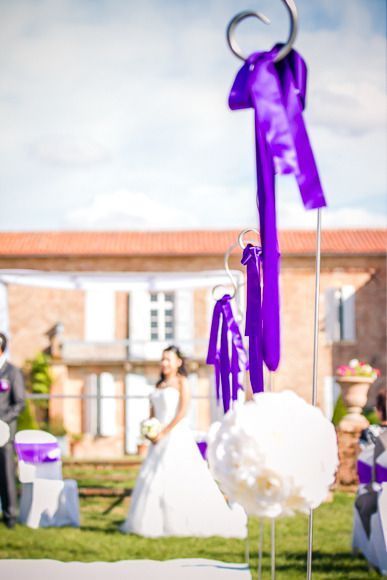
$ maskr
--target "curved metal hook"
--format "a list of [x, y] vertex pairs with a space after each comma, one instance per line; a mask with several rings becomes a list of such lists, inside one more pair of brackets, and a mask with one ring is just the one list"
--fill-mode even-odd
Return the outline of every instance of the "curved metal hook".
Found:
[[224, 292], [222, 297], [229, 294], [231, 299], [235, 298], [237, 290], [234, 286], [233, 289], [233, 291], [231, 293], [224, 284], [216, 284], [212, 289], [212, 295], [215, 300], [219, 300], [221, 298], [217, 298], [216, 295], [216, 290], [220, 288], [221, 290], [222, 288]]
[[[238, 236], [238, 243], [242, 250], [244, 250], [246, 246], [246, 244], [244, 240], [244, 235], [250, 232], [254, 232], [257, 236], [259, 236], [259, 232], [257, 229], [253, 228], [247, 228], [243, 230], [242, 230]], [[250, 240], [246, 243], [250, 243], [256, 245], [255, 241]]]
[[[238, 248], [238, 243], [233, 243], [227, 250], [224, 255], [224, 268], [226, 273], [229, 278], [232, 285], [233, 289], [232, 293], [228, 291], [225, 293], [230, 294], [231, 298], [235, 298], [238, 291], [238, 284], [233, 275], [229, 267], [229, 259], [232, 252], [237, 246]], [[212, 290], [212, 295], [216, 300], [215, 293], [216, 289], [221, 288], [227, 291], [225, 284], [219, 284], [214, 286]]]
[[[238, 24], [243, 20], [250, 17], [254, 17], [257, 18], [266, 24], [270, 24], [270, 20], [264, 15], [260, 13], [252, 11], [244, 11], [237, 14], [229, 23], [226, 34], [227, 42], [232, 52], [241, 60], [245, 61], [246, 59], [235, 39], [235, 30]], [[290, 31], [288, 39], [275, 58], [273, 62], [278, 62], [287, 56], [287, 54], [291, 51], [298, 32], [298, 12], [294, 0], [281, 0], [287, 9], [290, 17]]]

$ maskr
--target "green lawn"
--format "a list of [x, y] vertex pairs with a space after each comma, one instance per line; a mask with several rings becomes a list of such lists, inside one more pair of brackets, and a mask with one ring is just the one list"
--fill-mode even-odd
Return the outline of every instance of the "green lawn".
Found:
[[[194, 538], [182, 539], [175, 538], [151, 540], [135, 536], [123, 535], [117, 530], [118, 525], [124, 520], [130, 500], [127, 496], [119, 505], [116, 498], [81, 498], [81, 529], [64, 528], [31, 530], [19, 525], [11, 531], [0, 525], [0, 558], [47, 558], [65, 561], [111, 561], [129, 559], [165, 559], [199, 557], [242, 563], [245, 559], [245, 542], [238, 540], [230, 540], [221, 538], [199, 539]], [[350, 550], [353, 496], [336, 492], [333, 502], [325, 504], [316, 511], [314, 517], [314, 537], [313, 580], [363, 580], [381, 577], [375, 572], [370, 570], [362, 558], [353, 557]], [[277, 580], [293, 580], [306, 578], [306, 558], [308, 521], [304, 516], [278, 521], [276, 525], [277, 571]], [[114, 471], [90, 469], [88, 475], [86, 470], [75, 466], [66, 468], [67, 476], [78, 476], [80, 485], [108, 485], [109, 475], [115, 475], [121, 487], [129, 487], [134, 478], [135, 470], [125, 473], [120, 469]], [[258, 537], [259, 527], [258, 521], [253, 518], [250, 522], [249, 536], [253, 577], [256, 578]], [[270, 578], [270, 529], [266, 524], [264, 535], [263, 579]]]

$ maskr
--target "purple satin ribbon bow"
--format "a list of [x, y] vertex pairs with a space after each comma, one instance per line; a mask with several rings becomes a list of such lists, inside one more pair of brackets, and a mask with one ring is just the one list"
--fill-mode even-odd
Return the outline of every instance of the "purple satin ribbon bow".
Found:
[[54, 443], [15, 443], [15, 448], [18, 458], [24, 462], [36, 464], [40, 463], [57, 462], [60, 458], [60, 450], [57, 443], [53, 442]]
[[[230, 400], [237, 400], [238, 391], [242, 386], [239, 381], [239, 373], [242, 368], [248, 369], [248, 361], [247, 354], [244, 347], [242, 337], [231, 307], [231, 297], [226, 294], [223, 298], [217, 301], [214, 307], [207, 358], [207, 364], [212, 364], [215, 368], [216, 390], [217, 401], [220, 401], [220, 388], [222, 397], [224, 412], [228, 412], [230, 405]], [[229, 350], [229, 336], [231, 336], [231, 358]], [[230, 372], [232, 381], [230, 386]], [[221, 321], [221, 331], [219, 331]]]
[[262, 392], [264, 389], [263, 364], [264, 357], [263, 350], [263, 322], [261, 296], [261, 270], [262, 248], [248, 244], [245, 248], [243, 252], [241, 263], [246, 266], [247, 274], [247, 296], [246, 319], [245, 335], [249, 337], [249, 352], [250, 374], [250, 380], [253, 392]]
[[258, 200], [264, 283], [262, 300], [263, 336], [263, 352], [264, 360], [268, 368], [273, 371], [277, 369], [280, 358], [279, 286], [279, 249], [276, 224], [275, 193], [275, 173], [284, 174], [293, 173], [296, 177], [305, 208], [310, 209], [324, 207], [326, 203], [302, 114], [305, 105], [307, 73], [306, 64], [300, 55], [294, 49], [278, 63], [273, 62], [281, 45], [276, 45], [271, 51], [252, 54], [238, 72], [229, 97], [229, 105], [232, 110], [254, 108], [255, 114], [256, 160], [258, 191]]

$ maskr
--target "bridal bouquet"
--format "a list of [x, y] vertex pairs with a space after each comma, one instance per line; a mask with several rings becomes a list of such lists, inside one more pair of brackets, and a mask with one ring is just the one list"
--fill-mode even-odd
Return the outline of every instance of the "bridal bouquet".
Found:
[[215, 424], [209, 434], [208, 459], [212, 473], [229, 499], [240, 504], [249, 515], [273, 518], [293, 515], [298, 512], [308, 513], [310, 508], [316, 508], [326, 497], [334, 478], [338, 463], [337, 441], [334, 427], [319, 409], [307, 403], [293, 392], [287, 391], [279, 393], [260, 393], [254, 396], [254, 400], [235, 407], [225, 415], [221, 423]]
[[10, 436], [10, 429], [8, 425], [8, 424], [1, 420], [0, 421], [0, 447], [4, 446], [8, 441]]
[[154, 418], [150, 418], [145, 420], [141, 423], [141, 435], [144, 437], [151, 439], [155, 438], [160, 432], [162, 428], [162, 426], [158, 419]]

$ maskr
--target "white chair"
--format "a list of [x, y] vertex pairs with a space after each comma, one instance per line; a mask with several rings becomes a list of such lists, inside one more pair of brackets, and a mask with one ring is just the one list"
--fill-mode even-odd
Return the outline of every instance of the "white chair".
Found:
[[[355, 552], [360, 551], [369, 562], [380, 571], [382, 575], [387, 575], [387, 450], [383, 451], [386, 444], [386, 436], [384, 435], [377, 440], [376, 446], [372, 445], [359, 455], [360, 464], [358, 463], [359, 470], [360, 482], [359, 488], [354, 508], [354, 520], [352, 545]], [[370, 469], [370, 479], [368, 480], [368, 465]]]
[[15, 449], [18, 457], [19, 479], [22, 484], [22, 490], [20, 502], [20, 513], [19, 518], [20, 522], [32, 528], [45, 527], [56, 527], [67, 526], [80, 527], [78, 489], [76, 480], [63, 480], [62, 471], [62, 465], [59, 446], [55, 437], [47, 432], [36, 430], [24, 430], [15, 434]]

